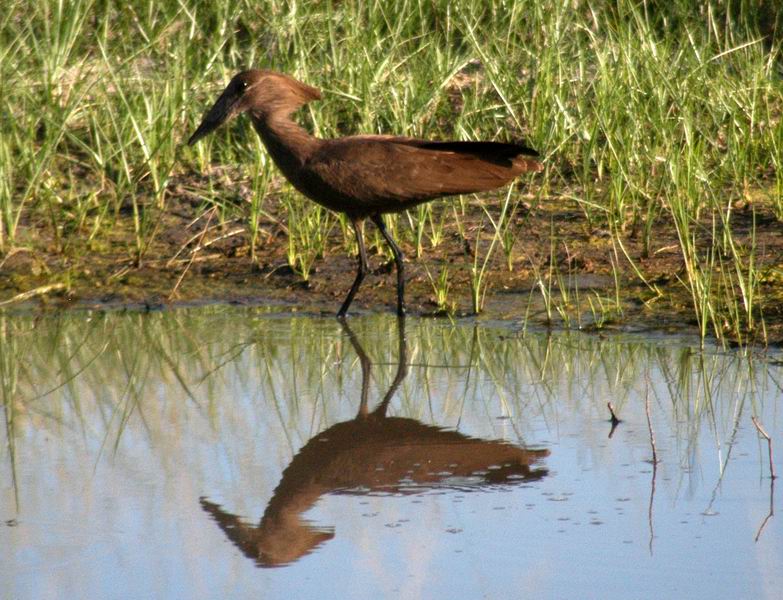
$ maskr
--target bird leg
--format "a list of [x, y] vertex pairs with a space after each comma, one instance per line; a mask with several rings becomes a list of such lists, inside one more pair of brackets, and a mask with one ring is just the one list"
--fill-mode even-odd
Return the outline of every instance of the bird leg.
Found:
[[397, 312], [401, 317], [405, 314], [404, 293], [404, 265], [402, 252], [388, 232], [384, 223], [383, 218], [379, 213], [371, 216], [373, 222], [378, 228], [392, 251], [396, 265], [397, 271], [397, 301], [398, 299]]
[[397, 320], [398, 338], [398, 368], [394, 380], [377, 408], [372, 413], [373, 416], [385, 417], [387, 409], [392, 397], [395, 393], [407, 375], [408, 371], [407, 354], [407, 341], [405, 333], [405, 319], [404, 315], [400, 315]]
[[353, 299], [369, 269], [367, 255], [363, 236], [364, 226], [364, 220], [351, 218], [351, 223], [354, 229], [355, 234], [359, 250], [357, 275], [351, 288], [343, 304], [337, 314], [338, 317], [344, 317]]
[[368, 407], [369, 378], [372, 365], [371, 361], [358, 340], [355, 334], [344, 317], [338, 317], [341, 326], [343, 330], [348, 336], [350, 342], [359, 358], [362, 372], [362, 383], [359, 410], [356, 419], [367, 418], [369, 414]]

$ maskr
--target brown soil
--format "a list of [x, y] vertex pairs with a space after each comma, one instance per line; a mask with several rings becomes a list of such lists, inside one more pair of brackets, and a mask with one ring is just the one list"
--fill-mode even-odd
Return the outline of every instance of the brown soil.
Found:
[[[250, 236], [245, 225], [234, 221], [211, 228], [204, 236], [200, 250], [197, 243], [209, 217], [203, 214], [196, 219], [198, 201], [183, 193], [162, 211], [154, 240], [139, 263], [132, 255], [133, 241], [130, 225], [115, 227], [99, 247], [57, 246], [45, 226], [27, 225], [18, 248], [0, 259], [0, 301], [57, 282], [66, 284], [56, 291], [35, 296], [36, 306], [148, 306], [221, 302], [249, 304], [280, 303], [336, 312], [353, 280], [356, 266], [354, 255], [348, 253], [339, 227], [333, 227], [326, 256], [317, 260], [307, 283], [287, 265], [286, 252], [288, 241], [284, 224], [272, 218], [261, 224], [256, 265], [250, 259]], [[689, 293], [683, 282], [686, 274], [674, 227], [661, 221], [653, 233], [649, 255], [644, 257], [641, 237], [631, 230], [621, 239], [630, 262], [606, 230], [588, 225], [583, 212], [572, 201], [549, 199], [532, 208], [520, 208], [515, 217], [519, 232], [513, 250], [512, 270], [502, 249], [495, 252], [487, 278], [489, 286], [484, 305], [486, 315], [493, 318], [531, 318], [541, 323], [549, 320], [535, 274], [547, 282], [552, 274], [554, 297], [561, 306], [564, 302], [557, 283], [569, 288], [572, 325], [591, 326], [590, 297], [595, 305], [598, 295], [609, 304], [615, 297], [615, 272], [619, 273], [623, 316], [602, 324], [684, 330], [696, 325]], [[410, 313], [431, 314], [440, 312], [434, 300], [434, 287], [426, 271], [436, 280], [444, 267], [448, 268], [450, 312], [471, 313], [471, 276], [478, 228], [483, 226], [482, 240], [489, 240], [492, 232], [478, 205], [471, 210], [472, 218], [464, 238], [452, 222], [448, 200], [435, 205], [447, 219], [442, 242], [433, 249], [425, 238], [422, 256], [417, 258], [411, 239], [400, 240], [406, 259], [406, 298]], [[762, 280], [763, 314], [770, 343], [783, 342], [783, 235], [780, 222], [760, 207], [744, 205], [734, 213], [734, 231], [741, 248], [748, 246], [755, 211], [757, 257]], [[393, 265], [384, 247], [373, 245], [372, 225], [367, 227], [373, 273], [365, 281], [352, 307], [353, 311], [394, 311], [395, 301]], [[265, 207], [272, 215], [281, 213], [277, 201], [268, 199]], [[488, 199], [490, 214], [499, 214], [498, 200]], [[637, 267], [650, 284], [646, 286], [635, 273]], [[483, 242], [478, 255], [482, 261], [487, 242]], [[659, 296], [650, 286], [656, 286], [665, 293]]]

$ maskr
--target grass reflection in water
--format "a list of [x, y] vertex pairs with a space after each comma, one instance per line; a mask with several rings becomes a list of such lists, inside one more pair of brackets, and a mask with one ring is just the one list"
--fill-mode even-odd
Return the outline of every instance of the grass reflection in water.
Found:
[[[4, 427], [0, 435], [7, 494], [2, 518], [28, 537], [32, 521], [53, 508], [42, 500], [56, 490], [58, 515], [63, 501], [97, 507], [111, 497], [112, 505], [138, 507], [126, 490], [161, 501], [176, 491], [170, 502], [186, 512], [200, 536], [221, 535], [204, 509], [241, 550], [263, 565], [289, 564], [332, 537], [336, 528], [314, 526], [309, 519], [339, 527], [340, 539], [351, 539], [352, 525], [322, 507], [337, 504], [348, 518], [358, 494], [400, 496], [443, 491], [459, 494], [472, 489], [521, 490], [522, 504], [538, 499], [537, 518], [547, 518], [541, 498], [563, 499], [552, 519], [578, 522], [576, 496], [590, 497], [592, 485], [610, 495], [589, 506], [599, 511], [619, 500], [618, 511], [638, 506], [644, 520], [631, 526], [644, 537], [645, 553], [651, 537], [672, 539], [673, 508], [696, 503], [696, 515], [728, 514], [727, 494], [739, 485], [763, 505], [749, 507], [748, 537], [775, 540], [774, 495], [768, 480], [767, 444], [753, 445], [751, 416], [758, 416], [774, 440], [782, 437], [774, 406], [780, 395], [780, 369], [773, 358], [692, 346], [688, 340], [622, 335], [603, 337], [573, 333], [523, 333], [510, 323], [408, 319], [403, 333], [396, 318], [380, 315], [354, 319], [348, 331], [335, 319], [250, 309], [213, 307], [155, 313], [77, 312], [37, 316], [0, 314], [0, 389]], [[658, 446], [656, 497], [652, 497], [647, 405]], [[623, 422], [609, 441], [608, 400]], [[343, 547], [335, 539], [322, 553], [340, 555]], [[69, 522], [80, 522], [80, 507], [67, 510]], [[102, 517], [112, 523], [116, 513], [107, 510]], [[143, 513], [148, 521], [158, 523], [156, 513]], [[657, 540], [650, 551], [669, 547]]]

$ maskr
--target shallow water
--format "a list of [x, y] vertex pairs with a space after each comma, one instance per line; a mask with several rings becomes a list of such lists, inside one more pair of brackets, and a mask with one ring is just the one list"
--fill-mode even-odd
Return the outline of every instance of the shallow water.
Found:
[[[11, 598], [363, 598], [368, 597], [447, 598], [779, 598], [783, 587], [783, 532], [770, 473], [767, 444], [757, 434], [750, 417], [756, 415], [778, 445], [783, 438], [780, 358], [692, 347], [684, 338], [526, 333], [509, 323], [407, 319], [402, 331], [396, 318], [385, 315], [351, 318], [348, 329], [332, 318], [215, 307], [146, 314], [76, 312], [44, 317], [0, 316], [3, 428], [0, 503], [0, 589]], [[622, 420], [610, 438], [609, 400]]]

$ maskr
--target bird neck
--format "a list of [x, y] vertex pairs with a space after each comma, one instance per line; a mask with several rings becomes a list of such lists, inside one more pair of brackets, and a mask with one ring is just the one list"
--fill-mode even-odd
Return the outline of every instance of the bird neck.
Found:
[[272, 158], [287, 177], [291, 171], [302, 167], [306, 161], [322, 142], [310, 134], [290, 118], [288, 114], [279, 113], [270, 115], [250, 112], [250, 115], [255, 128]]

